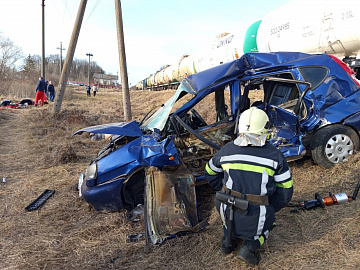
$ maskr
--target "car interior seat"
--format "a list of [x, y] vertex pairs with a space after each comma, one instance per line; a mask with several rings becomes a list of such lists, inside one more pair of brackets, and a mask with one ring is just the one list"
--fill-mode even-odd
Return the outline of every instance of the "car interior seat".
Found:
[[275, 85], [270, 97], [268, 103], [276, 106], [286, 102], [290, 100], [292, 100], [298, 97], [298, 92], [295, 85], [291, 84], [281, 83], [279, 83]]

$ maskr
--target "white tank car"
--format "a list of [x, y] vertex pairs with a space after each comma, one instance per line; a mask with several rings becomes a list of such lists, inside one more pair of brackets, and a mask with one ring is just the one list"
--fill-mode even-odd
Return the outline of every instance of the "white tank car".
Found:
[[176, 67], [175, 65], [171, 65], [167, 67], [166, 67], [164, 71], [164, 83], [172, 83], [173, 81], [173, 79], [172, 74], [174, 70]]
[[301, 1], [295, 0], [271, 12], [263, 19], [259, 25], [256, 37], [257, 41], [257, 48], [259, 52], [292, 51], [299, 51], [307, 53], [320, 53], [324, 52], [341, 57], [348, 56], [357, 56], [360, 52], [360, 0], [303, 0]]
[[177, 63], [166, 68], [162, 77], [163, 81], [159, 80], [155, 83], [154, 78], [147, 78], [147, 87], [171, 82], [176, 86], [186, 75], [190, 75], [241, 57], [244, 53], [255, 52], [296, 51], [307, 53], [327, 53], [332, 54], [342, 59], [354, 69], [357, 76], [360, 80], [360, 0], [294, 0], [269, 13], [264, 19], [253, 23], [247, 28], [243, 28], [233, 33], [223, 33], [216, 37], [215, 41], [197, 53], [183, 58]]
[[242, 49], [243, 45], [243, 35], [241, 30], [236, 33], [223, 33], [216, 37], [216, 38], [208, 48], [204, 50], [204, 49], [194, 55], [194, 65], [196, 72], [199, 72], [218, 65], [226, 62], [234, 60], [240, 57], [243, 53]]

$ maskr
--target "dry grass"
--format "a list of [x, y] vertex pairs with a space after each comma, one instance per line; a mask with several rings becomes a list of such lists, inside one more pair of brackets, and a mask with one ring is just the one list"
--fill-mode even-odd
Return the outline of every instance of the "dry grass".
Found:
[[[136, 243], [127, 242], [128, 234], [144, 233], [144, 222], [132, 223], [127, 220], [125, 212], [108, 213], [95, 211], [79, 198], [76, 188], [78, 177], [105, 142], [92, 140], [85, 134], [70, 139], [70, 135], [78, 129], [91, 125], [123, 121], [121, 93], [101, 89], [96, 97], [87, 98], [84, 88], [68, 88], [61, 114], [54, 118], [51, 113], [51, 105], [18, 110], [10, 109], [0, 110], [1, 144], [0, 177], [6, 177], [7, 183], [0, 183], [0, 259], [1, 269], [215, 269], [251, 269], [236, 258], [236, 254], [224, 257], [220, 250], [221, 227], [219, 217], [213, 206], [213, 192], [204, 186], [197, 189], [199, 200], [199, 216], [208, 220], [211, 225], [199, 234], [190, 234], [169, 240], [159, 247], [150, 245], [150, 252], [146, 253], [144, 237]], [[349, 203], [293, 214], [287, 208], [280, 211], [277, 216], [278, 225], [272, 232], [261, 255], [260, 269], [360, 269], [360, 259], [358, 255], [360, 245], [360, 207], [359, 200]], [[360, 176], [360, 157], [358, 153], [347, 163], [329, 170], [317, 166], [309, 159], [291, 163], [295, 188], [294, 201], [313, 199], [314, 193], [318, 192], [325, 197], [329, 191], [334, 193], [343, 192], [351, 194]], [[136, 91], [131, 92], [132, 111], [133, 119], [140, 120], [144, 113], [168, 99], [175, 91], [169, 90], [158, 92]], [[46, 189], [53, 189], [57, 192], [38, 211], [28, 212], [23, 209], [40, 195]], [[12, 97], [2, 96], [1, 99]]]

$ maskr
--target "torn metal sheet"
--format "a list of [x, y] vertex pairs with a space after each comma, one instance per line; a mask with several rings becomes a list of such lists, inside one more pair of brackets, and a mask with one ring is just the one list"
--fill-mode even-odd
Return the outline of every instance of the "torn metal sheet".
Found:
[[179, 167], [167, 167], [161, 171], [155, 167], [149, 167], [146, 171], [147, 221], [149, 236], [153, 244], [161, 244], [164, 240], [177, 234], [191, 229], [198, 224], [198, 219], [197, 215], [195, 189], [195, 180], [191, 173], [183, 165]]

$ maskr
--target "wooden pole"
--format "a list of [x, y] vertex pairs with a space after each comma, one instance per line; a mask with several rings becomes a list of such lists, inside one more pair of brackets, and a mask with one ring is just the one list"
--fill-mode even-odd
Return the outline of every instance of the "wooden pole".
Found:
[[123, 28], [122, 16], [121, 5], [121, 1], [119, 0], [115, 0], [116, 19], [117, 25], [118, 48], [119, 50], [119, 59], [121, 79], [123, 98], [124, 116], [126, 121], [131, 121], [132, 116], [131, 115], [130, 93], [129, 92], [127, 72], [126, 59], [124, 39]]
[[63, 98], [66, 88], [68, 78], [72, 64], [77, 42], [79, 35], [81, 26], [85, 11], [87, 0], [81, 0], [81, 1], [74, 26], [72, 36], [70, 42], [69, 48], [67, 53], [63, 69], [61, 75], [58, 90], [56, 94], [54, 102], [53, 113], [57, 113], [60, 112], [62, 102]]
[[62, 71], [63, 66], [62, 55], [62, 50], [67, 50], [64, 48], [62, 48], [62, 42], [60, 42], [60, 48], [58, 46], [57, 49], [61, 49], [60, 50], [60, 76]]
[[89, 57], [88, 66], [88, 86], [90, 86], [90, 74], [91, 60], [91, 56], [93, 56], [93, 54], [89, 53], [85, 54]]
[[44, 1], [46, 0], [42, 0], [42, 58], [41, 71], [41, 75], [45, 81], [45, 13], [44, 8], [45, 6]]

